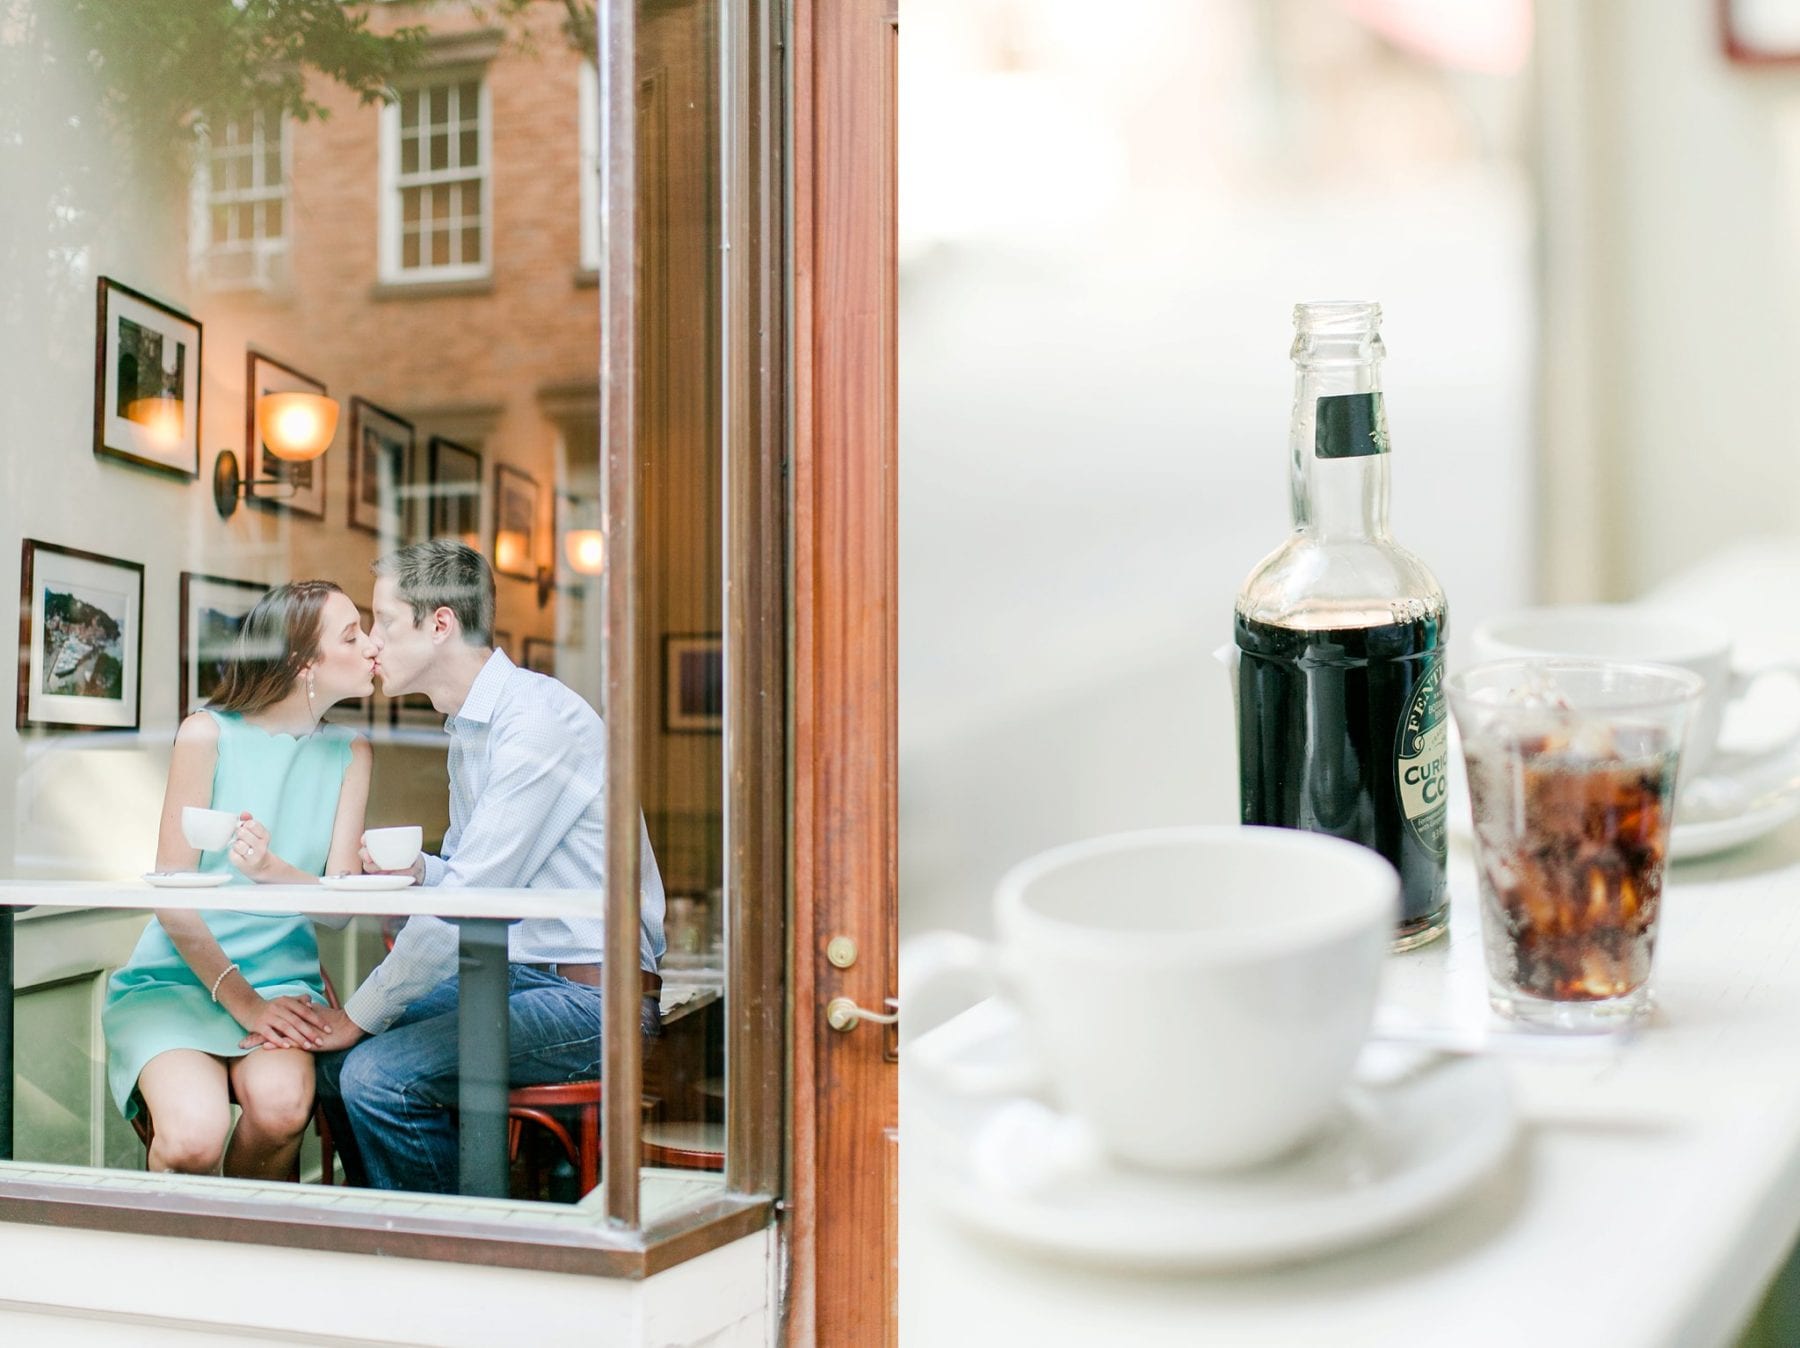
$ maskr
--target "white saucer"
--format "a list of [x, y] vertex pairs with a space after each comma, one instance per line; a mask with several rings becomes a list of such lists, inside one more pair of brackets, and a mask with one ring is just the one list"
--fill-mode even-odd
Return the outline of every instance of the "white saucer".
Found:
[[228, 883], [232, 877], [229, 871], [187, 872], [147, 873], [142, 877], [145, 882], [156, 888], [202, 889], [215, 887]]
[[[936, 1199], [958, 1218], [983, 1233], [1056, 1255], [1113, 1266], [1226, 1271], [1293, 1262], [1375, 1240], [1422, 1221], [1446, 1206], [1502, 1163], [1511, 1151], [1518, 1126], [1505, 1075], [1493, 1059], [1445, 1057], [1371, 1047], [1338, 1115], [1318, 1140], [1287, 1159], [1235, 1175], [1191, 1176], [1135, 1171], [1108, 1160], [1085, 1125], [1037, 1099], [1016, 1096], [975, 1099], [945, 1094], [917, 1069], [907, 1074], [904, 1097]], [[1007, 1009], [989, 1002], [934, 1033], [943, 1060], [993, 1063], [1020, 1052], [1017, 1021]]]
[[356, 874], [323, 877], [320, 882], [322, 887], [333, 890], [370, 892], [400, 890], [414, 885], [414, 878], [409, 874]]
[[[1757, 840], [1800, 816], [1800, 749], [1759, 754], [1717, 752], [1709, 761], [1706, 774], [1683, 782], [1670, 838], [1669, 857], [1672, 862], [1706, 857]], [[1449, 832], [1464, 841], [1472, 839], [1472, 816], [1460, 743], [1453, 725], [1450, 738], [1447, 801]]]

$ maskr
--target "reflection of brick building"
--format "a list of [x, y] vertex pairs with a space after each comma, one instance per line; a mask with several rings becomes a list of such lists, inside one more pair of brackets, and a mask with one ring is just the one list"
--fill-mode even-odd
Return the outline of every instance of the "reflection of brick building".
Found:
[[[206, 322], [209, 444], [230, 444], [245, 432], [219, 439], [224, 409], [243, 407], [243, 347], [258, 349], [324, 382], [345, 409], [345, 424], [328, 458], [325, 522], [247, 510], [225, 527], [271, 542], [290, 572], [362, 579], [381, 542], [349, 525], [350, 398], [362, 397], [414, 423], [409, 533], [427, 531], [433, 436], [481, 455], [480, 546], [510, 572], [499, 580], [499, 623], [515, 659], [554, 651], [559, 675], [598, 698], [598, 591], [571, 570], [553, 528], [598, 523], [598, 318], [596, 193], [583, 187], [592, 169], [598, 104], [591, 66], [562, 30], [560, 5], [532, 6], [521, 28], [491, 29], [455, 7], [381, 5], [376, 22], [431, 26], [427, 57], [387, 108], [363, 107], [342, 87], [313, 82], [329, 117], [300, 124], [259, 116], [216, 128], [193, 192], [189, 231], [196, 313]], [[662, 733], [662, 636], [719, 631], [712, 343], [707, 329], [713, 213], [706, 7], [656, 5], [644, 24], [646, 184], [644, 342], [658, 347], [659, 378], [643, 391], [644, 445], [646, 802], [655, 832], [684, 831], [717, 814], [718, 738]], [[525, 558], [509, 538], [495, 552], [496, 478], [503, 465], [536, 483], [535, 531]], [[671, 883], [711, 884], [716, 863], [699, 854]], [[541, 605], [537, 568], [552, 567], [559, 583]]]

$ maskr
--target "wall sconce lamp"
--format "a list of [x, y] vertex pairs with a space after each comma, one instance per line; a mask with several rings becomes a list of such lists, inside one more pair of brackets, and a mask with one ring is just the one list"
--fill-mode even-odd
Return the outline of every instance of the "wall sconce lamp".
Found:
[[603, 573], [605, 564], [605, 541], [603, 532], [598, 529], [585, 528], [569, 530], [564, 537], [565, 556], [571, 569], [580, 575], [593, 576]]
[[[266, 450], [276, 458], [292, 462], [303, 462], [318, 458], [328, 449], [336, 433], [340, 410], [338, 402], [327, 396], [298, 392], [282, 392], [263, 395], [256, 400], [256, 429]], [[243, 479], [235, 452], [224, 449], [216, 461], [213, 482], [214, 501], [222, 518], [229, 519], [239, 504], [255, 487], [292, 486], [277, 478]]]

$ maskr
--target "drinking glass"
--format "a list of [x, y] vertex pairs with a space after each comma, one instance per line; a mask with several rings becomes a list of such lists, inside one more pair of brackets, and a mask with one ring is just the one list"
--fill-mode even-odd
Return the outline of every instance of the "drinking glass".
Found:
[[1705, 683], [1697, 674], [1667, 666], [1587, 660], [1506, 660], [1476, 667], [1447, 681], [1452, 710], [1462, 739], [1473, 815], [1490, 1004], [1505, 1016], [1547, 1029], [1590, 1033], [1620, 1027], [1646, 1016], [1652, 1008], [1650, 978], [1684, 730]]

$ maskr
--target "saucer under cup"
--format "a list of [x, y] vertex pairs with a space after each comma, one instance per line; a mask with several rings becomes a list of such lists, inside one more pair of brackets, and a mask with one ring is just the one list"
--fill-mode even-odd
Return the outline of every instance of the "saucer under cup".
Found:
[[328, 890], [351, 892], [377, 892], [404, 889], [412, 886], [415, 882], [411, 874], [360, 874], [322, 877], [320, 885]]

